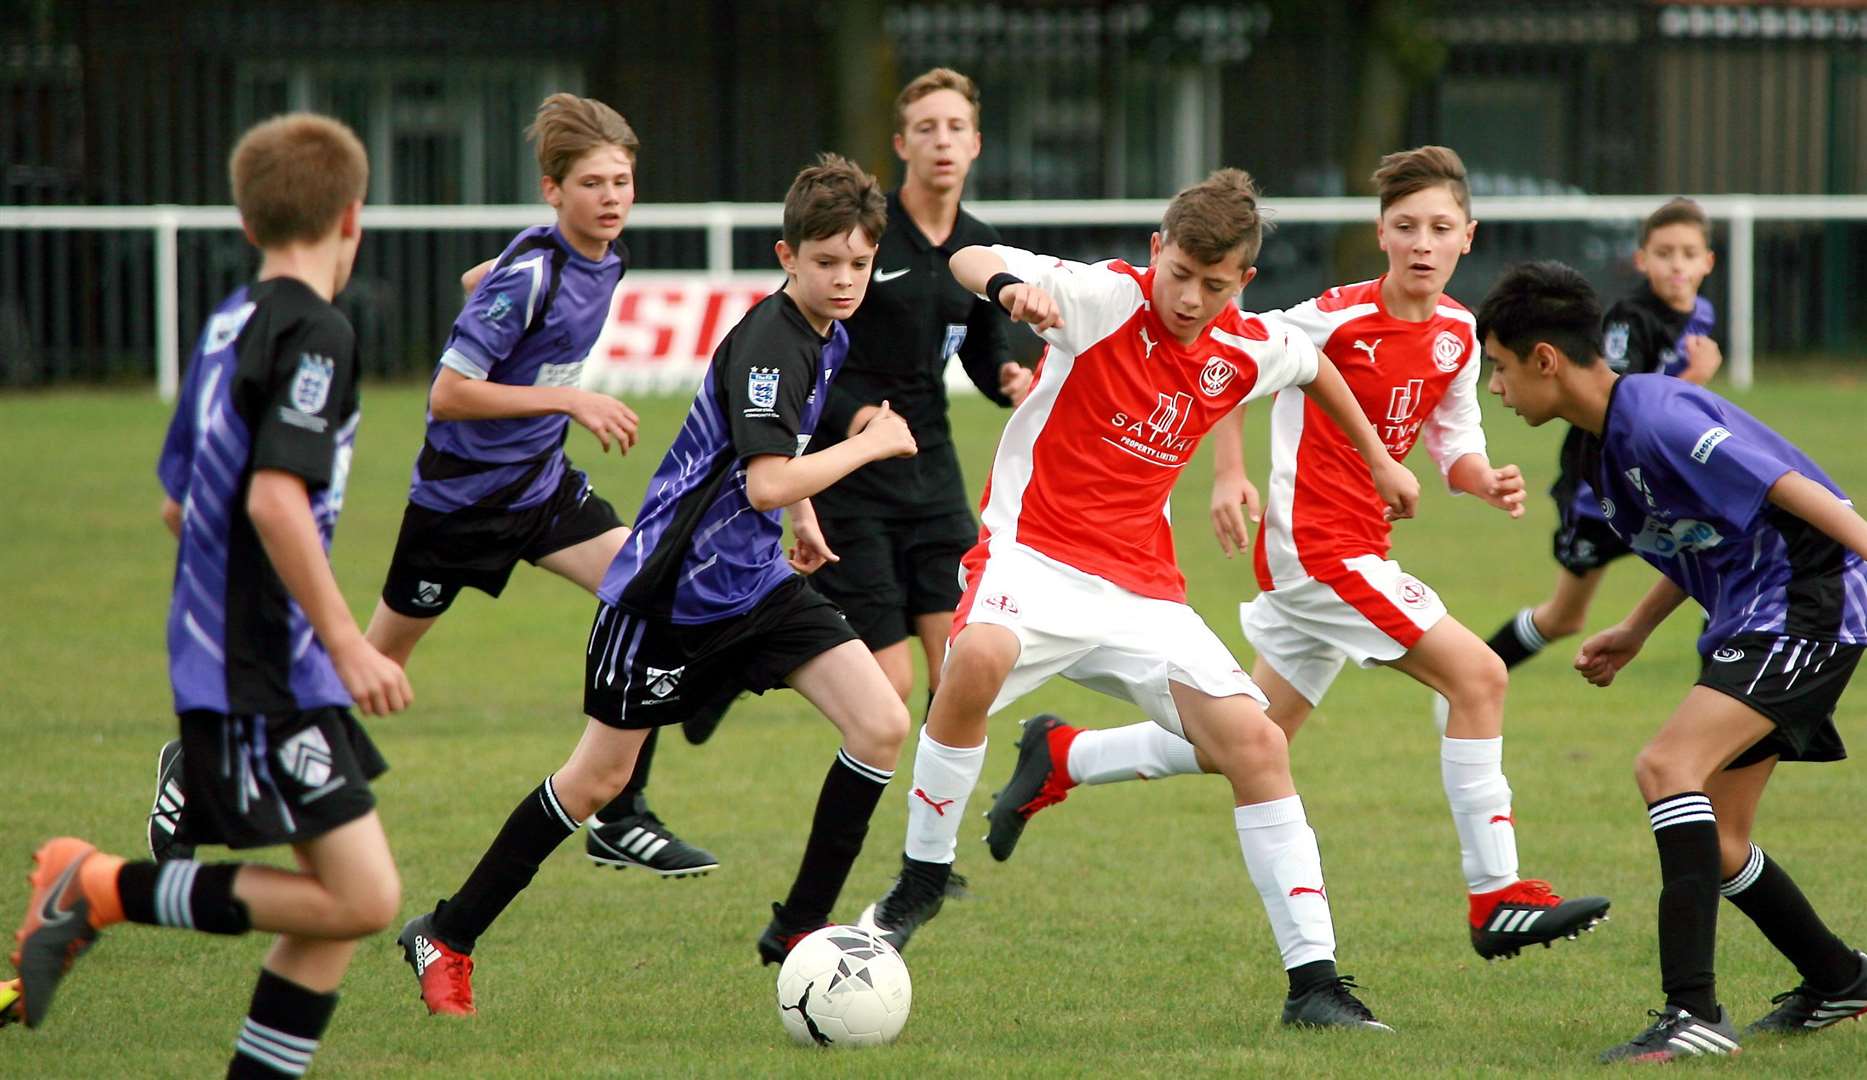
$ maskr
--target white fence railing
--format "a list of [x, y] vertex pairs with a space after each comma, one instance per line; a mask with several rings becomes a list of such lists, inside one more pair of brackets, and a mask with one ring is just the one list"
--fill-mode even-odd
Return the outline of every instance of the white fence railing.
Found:
[[[174, 398], [180, 367], [178, 236], [182, 230], [228, 230], [240, 225], [233, 207], [159, 207], [0, 207], [0, 230], [144, 230], [153, 232], [157, 389], [165, 401]], [[1728, 286], [1728, 374], [1737, 389], [1749, 388], [1754, 378], [1755, 225], [1761, 221], [1867, 221], [1867, 196], [1775, 196], [1721, 195], [1697, 197], [1725, 235]], [[781, 222], [778, 204], [642, 204], [631, 211], [630, 228], [699, 228], [706, 232], [706, 274], [722, 278], [750, 268], [733, 266], [733, 230], [743, 227], [773, 227]], [[1159, 222], [1163, 199], [1085, 201], [1008, 201], [968, 203], [970, 211], [994, 225], [1148, 226]], [[1655, 196], [1522, 196], [1481, 198], [1476, 208], [1481, 221], [1624, 223], [1641, 219], [1656, 206]], [[382, 230], [518, 229], [544, 220], [548, 210], [536, 204], [462, 207], [371, 207], [365, 209], [365, 228]], [[1375, 202], [1364, 198], [1272, 199], [1265, 204], [1271, 220], [1282, 223], [1351, 224], [1374, 220]]]

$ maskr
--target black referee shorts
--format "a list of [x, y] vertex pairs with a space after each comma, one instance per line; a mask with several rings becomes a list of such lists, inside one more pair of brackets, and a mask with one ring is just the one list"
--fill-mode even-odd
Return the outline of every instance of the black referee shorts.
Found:
[[746, 689], [758, 694], [785, 685], [786, 677], [813, 658], [857, 637], [843, 616], [801, 577], [790, 578], [747, 613], [709, 623], [685, 625], [634, 614], [603, 602], [598, 605], [587, 648], [584, 687], [584, 713], [609, 727], [632, 730], [677, 724]]
[[1735, 635], [1707, 654], [1697, 683], [1734, 698], [1774, 722], [1776, 730], [1739, 755], [1727, 768], [1741, 768], [1777, 755], [1783, 761], [1825, 762], [1843, 760], [1847, 752], [1833, 721], [1835, 709], [1861, 657], [1862, 646], [1765, 633]]
[[535, 564], [544, 557], [594, 538], [623, 525], [614, 508], [591, 488], [585, 473], [567, 467], [555, 492], [537, 506], [525, 509], [473, 508], [441, 513], [412, 503], [408, 504], [382, 594], [383, 602], [393, 611], [412, 618], [432, 618], [448, 610], [463, 587], [472, 587], [498, 598], [519, 559]]
[[813, 585], [839, 609], [873, 652], [909, 638], [917, 616], [954, 611], [963, 592], [959, 577], [961, 557], [977, 542], [980, 529], [970, 513], [963, 511], [921, 518], [838, 517], [819, 512], [819, 523], [826, 541], [841, 561], [824, 565], [811, 578]]

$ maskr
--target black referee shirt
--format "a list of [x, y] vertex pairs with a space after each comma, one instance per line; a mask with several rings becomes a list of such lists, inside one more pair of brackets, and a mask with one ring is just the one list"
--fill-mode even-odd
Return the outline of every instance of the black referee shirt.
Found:
[[952, 441], [944, 376], [946, 360], [956, 349], [968, 374], [983, 394], [1004, 407], [1010, 402], [998, 389], [999, 366], [1009, 358], [1006, 315], [995, 305], [972, 295], [951, 276], [947, 264], [951, 253], [967, 246], [999, 243], [999, 232], [960, 209], [953, 232], [944, 244], [934, 246], [904, 211], [897, 191], [887, 195], [887, 227], [879, 246], [865, 300], [844, 324], [850, 339], [848, 359], [834, 383], [811, 450], [816, 451], [843, 439], [858, 408], [886, 400], [907, 422], [919, 446], [916, 457], [887, 459], [864, 466], [811, 499], [816, 509], [833, 516], [903, 518], [970, 510]]

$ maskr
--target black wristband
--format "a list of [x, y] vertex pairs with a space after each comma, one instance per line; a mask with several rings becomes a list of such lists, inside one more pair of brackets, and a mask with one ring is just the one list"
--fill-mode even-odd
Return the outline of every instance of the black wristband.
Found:
[[1024, 284], [1023, 280], [1008, 272], [1001, 272], [992, 276], [987, 283], [985, 291], [986, 298], [999, 307], [1009, 316], [1011, 310], [1005, 307], [1000, 297], [1002, 290], [1010, 285]]

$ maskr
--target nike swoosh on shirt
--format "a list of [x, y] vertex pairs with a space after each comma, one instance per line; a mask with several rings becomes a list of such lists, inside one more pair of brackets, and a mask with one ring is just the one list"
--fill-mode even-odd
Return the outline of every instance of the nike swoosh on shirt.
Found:
[[912, 267], [889, 271], [876, 271], [873, 275], [874, 282], [879, 283], [885, 283], [902, 276], [910, 272]]

